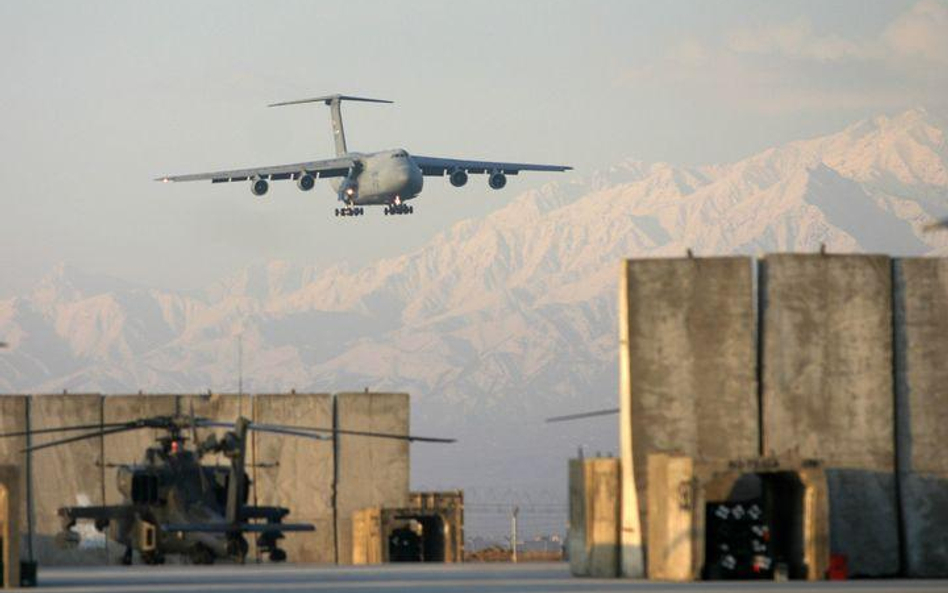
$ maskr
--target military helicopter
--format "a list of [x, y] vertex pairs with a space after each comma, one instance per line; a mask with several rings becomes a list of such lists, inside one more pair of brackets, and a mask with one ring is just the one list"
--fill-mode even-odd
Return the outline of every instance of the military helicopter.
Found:
[[[282, 523], [283, 518], [290, 512], [287, 507], [247, 505], [250, 481], [244, 469], [248, 430], [319, 440], [330, 440], [341, 434], [422, 442], [449, 443], [455, 440], [352, 430], [254, 423], [240, 416], [232, 424], [194, 416], [192, 405], [190, 415], [180, 414], [144, 418], [123, 422], [54, 427], [28, 431], [31, 435], [78, 431], [92, 431], [26, 448], [22, 452], [32, 452], [75, 442], [143, 429], [160, 429], [166, 433], [156, 439], [157, 445], [147, 449], [143, 462], [135, 465], [118, 465], [117, 486], [124, 499], [119, 505], [63, 507], [58, 510], [64, 529], [56, 538], [64, 546], [78, 545], [81, 536], [72, 529], [79, 520], [93, 521], [98, 532], [109, 530], [109, 538], [126, 547], [121, 564], [130, 565], [136, 550], [145, 564], [162, 564], [168, 554], [183, 555], [194, 564], [211, 564], [219, 558], [244, 563], [249, 547], [244, 534], [256, 533], [258, 549], [273, 562], [286, 561], [286, 552], [277, 545], [286, 532], [314, 531], [314, 525], [303, 523]], [[230, 460], [230, 467], [201, 464], [202, 456], [220, 453]], [[213, 432], [200, 442], [197, 435], [198, 428], [224, 428], [229, 430], [220, 439]], [[0, 434], [0, 438], [26, 435], [27, 431]]]

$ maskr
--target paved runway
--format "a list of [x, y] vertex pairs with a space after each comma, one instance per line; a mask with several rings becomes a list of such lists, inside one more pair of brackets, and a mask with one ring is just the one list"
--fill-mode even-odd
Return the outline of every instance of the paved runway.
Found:
[[266, 591], [376, 593], [412, 592], [431, 593], [501, 593], [524, 592], [530, 593], [613, 592], [741, 591], [746, 592], [769, 590], [784, 592], [808, 591], [859, 592], [898, 592], [923, 593], [948, 590], [948, 581], [865, 581], [806, 583], [706, 583], [687, 584], [653, 583], [644, 581], [572, 579], [565, 564], [463, 564], [459, 565], [392, 565], [365, 567], [332, 567], [253, 565], [130, 567], [49, 568], [40, 570], [40, 587], [45, 591], [60, 591], [74, 593], [101, 591], [108, 593], [131, 592], [183, 592], [206, 593], [233, 592], [249, 593]]

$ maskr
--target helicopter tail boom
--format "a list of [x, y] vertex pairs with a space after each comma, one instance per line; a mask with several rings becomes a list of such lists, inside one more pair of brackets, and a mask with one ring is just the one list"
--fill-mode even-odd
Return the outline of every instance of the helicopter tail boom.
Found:
[[216, 523], [165, 524], [160, 526], [162, 531], [170, 533], [233, 533], [242, 532], [257, 533], [280, 532], [308, 532], [315, 531], [315, 527], [311, 524], [299, 523], [270, 523]]

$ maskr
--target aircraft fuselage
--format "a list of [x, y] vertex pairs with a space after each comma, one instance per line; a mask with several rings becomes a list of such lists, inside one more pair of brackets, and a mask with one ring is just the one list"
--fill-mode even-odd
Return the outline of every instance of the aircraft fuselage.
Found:
[[384, 205], [399, 204], [414, 198], [423, 190], [423, 174], [421, 169], [403, 148], [367, 154], [348, 153], [352, 156], [356, 156], [361, 167], [348, 177], [332, 179], [332, 184], [340, 200], [350, 205], [360, 206], [365, 205]]

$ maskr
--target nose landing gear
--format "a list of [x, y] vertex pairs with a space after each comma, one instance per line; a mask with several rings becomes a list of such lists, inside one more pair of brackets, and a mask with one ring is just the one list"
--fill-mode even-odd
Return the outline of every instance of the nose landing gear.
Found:
[[394, 204], [385, 208], [384, 213], [386, 215], [405, 215], [413, 213], [413, 206], [404, 204]]
[[343, 208], [335, 208], [335, 217], [344, 216], [360, 216], [364, 214], [364, 208], [360, 207], [347, 207]]

